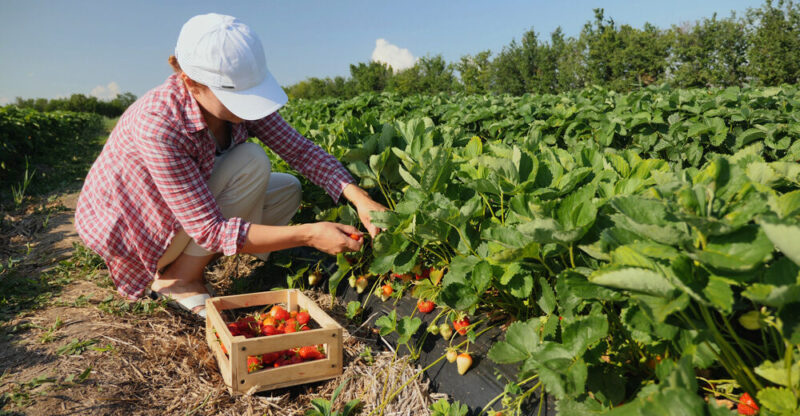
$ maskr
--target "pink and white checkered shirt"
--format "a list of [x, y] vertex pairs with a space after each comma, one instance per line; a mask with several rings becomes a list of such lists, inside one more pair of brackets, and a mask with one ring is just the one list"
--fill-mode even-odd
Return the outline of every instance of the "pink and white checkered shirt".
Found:
[[[210, 135], [199, 106], [176, 75], [172, 75], [160, 86], [148, 92], [127, 109], [112, 132], [100, 155], [87, 175], [76, 209], [76, 229], [86, 244], [104, 259], [119, 293], [132, 301], [140, 298], [155, 276], [157, 263], [176, 233], [182, 228], [204, 249], [229, 255], [238, 253], [244, 242], [250, 224], [239, 218], [224, 219], [207, 185], [215, 160], [216, 142]], [[304, 176], [324, 189], [333, 199], [337, 201], [345, 185], [355, 182], [339, 161], [296, 131], [276, 112], [264, 118], [233, 125], [231, 139], [237, 145], [255, 136]]]

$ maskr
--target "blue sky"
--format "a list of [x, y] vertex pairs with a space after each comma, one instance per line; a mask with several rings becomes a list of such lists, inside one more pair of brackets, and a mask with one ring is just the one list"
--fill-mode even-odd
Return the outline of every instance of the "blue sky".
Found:
[[268, 1], [143, 0], [127, 1], [72, 0], [68, 1], [0, 0], [0, 106], [19, 96], [53, 98], [78, 93], [107, 97], [118, 91], [129, 91], [139, 96], [162, 82], [171, 71], [165, 60], [172, 53], [181, 25], [192, 16], [212, 11], [237, 16], [254, 29], [264, 44], [270, 69], [282, 85], [288, 85], [312, 76], [322, 77], [349, 74], [349, 64], [369, 61], [375, 52], [377, 39], [383, 39], [383, 56], [407, 49], [413, 57], [442, 54], [447, 61], [457, 61], [463, 54], [473, 54], [486, 49], [497, 51], [532, 27], [544, 40], [559, 25], [568, 36], [578, 35], [584, 23], [593, 18], [593, 8], [601, 7], [618, 23], [640, 27], [648, 21], [662, 28], [711, 16], [715, 12], [726, 18], [732, 10], [741, 15], [748, 7], [759, 7], [764, 2], [754, 0], [588, 1], [525, 1], [513, 0], [471, 1], [406, 0], [402, 1], [314, 1], [304, 0]]

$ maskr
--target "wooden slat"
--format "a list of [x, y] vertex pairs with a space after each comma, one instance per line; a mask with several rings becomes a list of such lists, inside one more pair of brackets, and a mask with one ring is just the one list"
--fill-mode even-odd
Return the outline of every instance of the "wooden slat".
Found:
[[228, 351], [231, 352], [234, 338], [228, 329], [225, 323], [212, 299], [206, 299], [206, 313], [207, 315], [206, 322], [210, 324], [212, 328], [216, 328], [222, 342]]
[[225, 384], [229, 387], [231, 386], [231, 378], [230, 363], [228, 358], [222, 350], [220, 342], [214, 334], [212, 325], [210, 320], [206, 319], [206, 337], [208, 345], [216, 359]]
[[328, 329], [322, 328], [313, 330], [263, 337], [258, 337], [246, 339], [236, 345], [240, 348], [245, 347], [246, 355], [252, 355], [261, 354], [310, 345], [325, 344], [342, 344], [341, 339], [341, 331], [338, 329]]
[[289, 289], [291, 290], [287, 290], [287, 303], [286, 310], [289, 311], [296, 311], [297, 309], [297, 299], [299, 292], [298, 290], [294, 289]]
[[280, 291], [271, 291], [219, 297], [211, 298], [215, 305], [220, 310], [224, 310], [281, 303], [287, 303], [287, 291], [284, 290]]
[[302, 293], [298, 293], [297, 301], [300, 308], [307, 309], [312, 319], [324, 328], [340, 328], [342, 327], [309, 298]]
[[256, 385], [258, 391], [270, 390], [276, 388], [300, 384], [330, 378], [335, 376], [337, 371], [329, 359], [324, 359], [290, 365], [283, 367], [260, 371], [249, 374], [243, 378], [245, 383], [238, 383], [241, 387], [240, 391], [244, 392]]

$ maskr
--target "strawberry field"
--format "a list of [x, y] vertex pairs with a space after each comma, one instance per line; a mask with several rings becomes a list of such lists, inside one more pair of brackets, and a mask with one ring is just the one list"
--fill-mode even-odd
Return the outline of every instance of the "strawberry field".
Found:
[[[409, 315], [393, 313], [377, 321], [381, 334], [397, 333], [399, 349], [417, 358], [422, 340], [450, 332], [452, 353], [465, 354], [489, 327], [505, 332], [483, 358], [498, 364], [518, 366], [517, 374], [489, 407], [507, 414], [522, 413], [530, 396], [541, 388], [556, 399], [559, 415], [607, 413], [618, 415], [681, 414], [798, 414], [800, 408], [800, 184], [800, 90], [791, 86], [779, 88], [730, 88], [722, 90], [677, 90], [662, 87], [621, 94], [597, 88], [559, 95], [511, 96], [423, 96], [361, 95], [348, 100], [332, 99], [293, 102], [281, 113], [293, 126], [341, 160], [363, 186], [390, 209], [374, 215], [374, 222], [384, 229], [360, 254], [340, 255], [329, 282], [331, 292], [341, 291], [348, 279], [364, 292], [347, 307], [354, 320], [368, 304], [411, 296], [426, 304]], [[334, 204], [313, 186], [305, 186], [304, 218], [359, 223], [351, 207]], [[420, 316], [435, 317], [426, 329]], [[429, 300], [436, 306], [425, 315]]]

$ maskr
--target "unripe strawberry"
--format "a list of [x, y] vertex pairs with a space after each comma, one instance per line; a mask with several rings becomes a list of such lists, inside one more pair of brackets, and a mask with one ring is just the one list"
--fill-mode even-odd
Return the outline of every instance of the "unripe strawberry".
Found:
[[358, 294], [360, 294], [364, 292], [368, 285], [368, 280], [365, 276], [361, 276], [356, 279], [355, 286]]
[[443, 323], [439, 325], [439, 332], [442, 337], [446, 340], [448, 340], [452, 335], [453, 331], [449, 324], [445, 323]]
[[458, 368], [458, 372], [460, 375], [464, 375], [472, 365], [472, 360], [471, 356], [467, 353], [462, 353], [457, 355], [456, 362]]
[[310, 286], [314, 286], [318, 284], [321, 281], [322, 277], [321, 273], [314, 271], [315, 272], [311, 272], [308, 276], [308, 281]]
[[446, 359], [451, 363], [456, 361], [458, 355], [457, 351], [453, 348], [448, 348], [446, 352]]
[[433, 323], [427, 327], [427, 332], [430, 333], [434, 335], [438, 335], [440, 331], [439, 326]]

